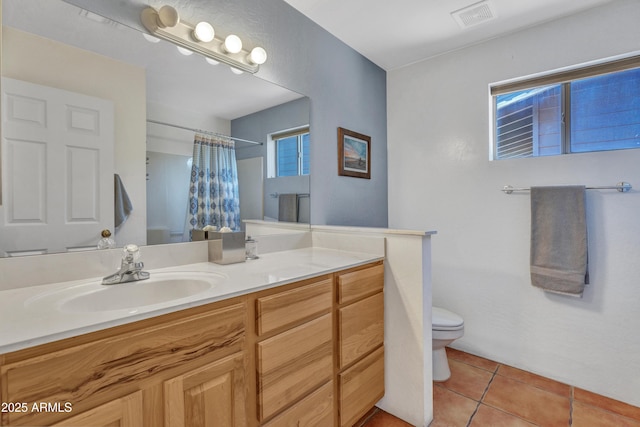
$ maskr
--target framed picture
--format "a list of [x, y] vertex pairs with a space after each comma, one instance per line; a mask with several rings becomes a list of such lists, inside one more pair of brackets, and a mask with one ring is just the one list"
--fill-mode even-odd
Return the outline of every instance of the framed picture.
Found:
[[371, 178], [371, 137], [342, 128], [338, 128], [338, 171], [339, 175], [369, 179]]

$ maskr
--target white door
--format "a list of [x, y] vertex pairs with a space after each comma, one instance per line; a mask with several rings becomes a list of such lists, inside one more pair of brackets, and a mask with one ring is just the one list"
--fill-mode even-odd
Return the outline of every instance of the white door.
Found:
[[110, 229], [113, 233], [114, 213], [114, 107], [111, 101], [12, 79], [2, 78], [2, 166], [4, 202], [0, 210], [0, 255], [8, 256], [78, 250], [96, 247], [102, 229]]

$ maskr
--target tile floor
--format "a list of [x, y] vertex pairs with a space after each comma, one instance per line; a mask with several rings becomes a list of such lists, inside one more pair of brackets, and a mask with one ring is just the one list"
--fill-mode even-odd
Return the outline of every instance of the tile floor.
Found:
[[[615, 427], [640, 427], [640, 408], [636, 407], [505, 365], [453, 349], [447, 349], [452, 376], [448, 381], [434, 384], [434, 419], [430, 427], [524, 427], [528, 426]], [[410, 425], [379, 409], [368, 415], [361, 427], [410, 427]]]

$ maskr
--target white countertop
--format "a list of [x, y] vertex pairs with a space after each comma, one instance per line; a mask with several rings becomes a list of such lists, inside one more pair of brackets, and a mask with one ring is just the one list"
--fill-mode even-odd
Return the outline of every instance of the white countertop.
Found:
[[215, 279], [213, 287], [186, 297], [150, 305], [123, 308], [106, 311], [77, 310], [72, 312], [63, 309], [64, 303], [75, 296], [95, 292], [119, 292], [126, 298], [125, 289], [146, 281], [119, 284], [106, 287], [100, 284], [101, 277], [0, 291], [0, 354], [6, 353], [91, 332], [141, 320], [241, 295], [372, 262], [383, 258], [372, 254], [319, 248], [315, 247], [264, 254], [259, 259], [231, 265], [221, 265], [210, 263], [201, 263], [151, 270], [151, 278], [177, 276], [174, 272], [198, 274], [203, 277], [208, 275]]

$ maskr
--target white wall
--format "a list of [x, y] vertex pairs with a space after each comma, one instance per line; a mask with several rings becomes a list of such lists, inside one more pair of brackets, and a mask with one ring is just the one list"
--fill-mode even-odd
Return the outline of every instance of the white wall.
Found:
[[[433, 303], [459, 313], [465, 320], [465, 336], [455, 343], [455, 347], [640, 406], [640, 256], [640, 150], [583, 154], [547, 158], [489, 161], [488, 85], [493, 82], [621, 54], [640, 49], [639, 1], [619, 0], [602, 7], [408, 66], [388, 73], [388, 159], [390, 227], [438, 230], [433, 240]], [[529, 270], [530, 204], [527, 193], [505, 195], [499, 190], [505, 185], [521, 186], [567, 184], [611, 185], [624, 179], [637, 187], [630, 194], [590, 190], [587, 195], [591, 284], [581, 300], [546, 293], [530, 285]]]

